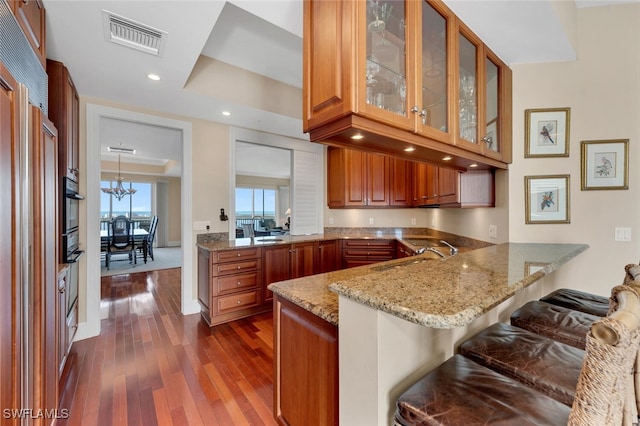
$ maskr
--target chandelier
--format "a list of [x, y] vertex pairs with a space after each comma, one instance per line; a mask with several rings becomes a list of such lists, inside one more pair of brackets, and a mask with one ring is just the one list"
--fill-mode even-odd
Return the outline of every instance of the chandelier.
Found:
[[117, 183], [115, 187], [105, 188], [101, 188], [102, 192], [109, 194], [116, 198], [119, 202], [123, 198], [128, 195], [134, 194], [137, 190], [132, 188], [126, 189], [123, 186], [123, 182], [124, 178], [121, 176], [120, 153], [118, 156], [118, 175], [116, 178]]

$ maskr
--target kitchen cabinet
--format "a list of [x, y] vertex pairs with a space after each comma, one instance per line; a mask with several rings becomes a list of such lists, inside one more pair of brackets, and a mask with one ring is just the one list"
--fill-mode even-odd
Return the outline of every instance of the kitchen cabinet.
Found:
[[330, 207], [377, 207], [389, 205], [389, 157], [382, 155], [353, 150], [347, 150], [329, 147], [328, 152], [328, 202]]
[[68, 267], [65, 266], [60, 268], [57, 279], [57, 288], [58, 292], [57, 297], [57, 302], [58, 306], [56, 323], [57, 327], [57, 333], [58, 339], [57, 344], [58, 350], [57, 354], [58, 364], [58, 379], [62, 376], [68, 353], [70, 347], [69, 342], [69, 330], [67, 326], [67, 296], [66, 292], [67, 288], [68, 271]]
[[48, 91], [49, 95], [48, 99], [49, 103], [48, 115], [59, 131], [59, 177], [66, 177], [78, 182], [79, 178], [79, 97], [75, 86], [67, 68], [63, 63], [47, 59], [47, 73], [49, 78]]
[[198, 251], [198, 297], [201, 308], [201, 314], [203, 318], [210, 326], [234, 320], [271, 309], [271, 305], [262, 303], [262, 249], [258, 247], [247, 248], [232, 250], [209, 251], [201, 248]]
[[269, 246], [263, 248], [263, 276], [264, 280], [263, 289], [263, 298], [264, 302], [271, 302], [273, 299], [273, 293], [266, 287], [271, 283], [315, 274], [316, 242], [301, 242], [289, 244]]
[[338, 375], [338, 327], [277, 295], [274, 300], [274, 416], [280, 425], [335, 425], [339, 424]]
[[372, 239], [346, 239], [342, 241], [342, 248], [343, 268], [348, 268], [366, 265], [389, 260], [394, 259], [396, 254], [396, 240]]
[[[3, 207], [0, 211], [0, 258], [4, 260], [0, 271], [0, 341], [0, 407], [19, 407], [23, 389], [21, 381], [21, 361], [23, 340], [24, 336], [22, 323], [24, 302], [22, 297], [23, 277], [21, 273], [22, 234], [20, 225], [21, 211], [21, 196], [19, 188], [20, 174], [20, 98], [17, 82], [0, 60], [0, 202]], [[20, 425], [20, 418], [2, 420], [8, 425]]]
[[316, 263], [315, 274], [323, 273], [335, 271], [341, 269], [340, 248], [339, 240], [323, 240], [318, 242], [318, 253]]
[[36, 54], [44, 69], [46, 57], [46, 34], [45, 9], [41, 0], [9, 0], [12, 9], [15, 17], [23, 32], [27, 40]]
[[30, 305], [32, 318], [33, 358], [33, 377], [39, 378], [33, 390], [33, 407], [53, 409], [58, 407], [58, 372], [57, 341], [58, 331], [56, 327], [59, 309], [58, 302], [58, 219], [58, 199], [59, 189], [57, 171], [57, 130], [38, 107], [30, 106], [31, 112], [32, 138], [31, 142], [32, 158], [31, 164], [32, 218], [33, 222], [32, 255], [32, 298]]
[[371, 0], [366, 2], [309, 0], [304, 3], [303, 70], [303, 128], [314, 142], [330, 141], [331, 145], [387, 153], [411, 160], [443, 164], [443, 157], [449, 156], [448, 167], [464, 170], [475, 165], [480, 168], [506, 168], [511, 161], [511, 71], [440, 1]]
[[430, 206], [435, 207], [461, 207], [465, 208], [478, 207], [495, 207], [495, 190], [494, 173], [490, 170], [474, 170], [463, 172], [457, 170], [421, 163], [415, 164], [413, 205], [420, 207]]
[[327, 196], [329, 208], [347, 208], [364, 207], [368, 208], [385, 207], [407, 207], [411, 206], [410, 189], [410, 179], [411, 167], [409, 161], [380, 154], [330, 147], [327, 151]]

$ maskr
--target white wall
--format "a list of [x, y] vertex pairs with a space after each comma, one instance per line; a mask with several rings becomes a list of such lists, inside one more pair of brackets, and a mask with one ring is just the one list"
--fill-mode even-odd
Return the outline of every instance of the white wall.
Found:
[[[640, 26], [640, 4], [624, 4], [612, 6], [577, 9], [577, 24], [578, 40], [577, 61], [559, 63], [516, 65], [512, 66], [513, 76], [514, 137], [513, 152], [514, 161], [509, 170], [509, 226], [510, 240], [517, 242], [574, 242], [590, 244], [590, 249], [556, 273], [555, 278], [560, 285], [608, 295], [612, 286], [621, 282], [625, 264], [638, 262], [640, 255], [640, 189], [638, 185], [640, 152], [637, 145], [640, 138], [640, 55], [637, 30]], [[581, 168], [580, 143], [584, 140], [600, 140], [605, 139], [629, 139], [629, 190], [602, 190], [580, 191]], [[557, 158], [524, 158], [524, 109], [571, 107], [571, 116], [569, 157]], [[538, 225], [526, 225], [524, 205], [524, 175], [570, 174], [570, 224]], [[614, 242], [614, 227], [632, 227], [632, 242]]]

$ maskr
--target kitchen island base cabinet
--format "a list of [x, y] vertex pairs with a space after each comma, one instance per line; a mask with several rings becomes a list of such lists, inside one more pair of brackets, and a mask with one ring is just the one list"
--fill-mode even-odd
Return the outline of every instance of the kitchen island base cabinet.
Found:
[[320, 425], [338, 425], [338, 327], [324, 320], [278, 295], [274, 295], [274, 416], [279, 424], [293, 426]]
[[218, 251], [211, 251], [200, 248], [198, 252], [198, 297], [201, 308], [201, 316], [209, 326], [213, 326], [270, 310], [272, 304], [263, 302], [261, 293], [262, 287], [262, 249], [253, 247], [245, 249]]

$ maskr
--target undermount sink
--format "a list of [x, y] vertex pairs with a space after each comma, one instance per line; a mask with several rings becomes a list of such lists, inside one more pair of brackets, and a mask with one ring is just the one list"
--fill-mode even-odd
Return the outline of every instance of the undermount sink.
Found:
[[263, 244], [274, 243], [283, 241], [283, 239], [274, 237], [264, 236], [266, 237], [254, 237], [253, 239], [253, 243], [256, 244]]
[[410, 238], [404, 238], [403, 241], [407, 242], [412, 245], [419, 247], [439, 247], [443, 245], [438, 238], [426, 237], [422, 238], [418, 237], [414, 237]]

